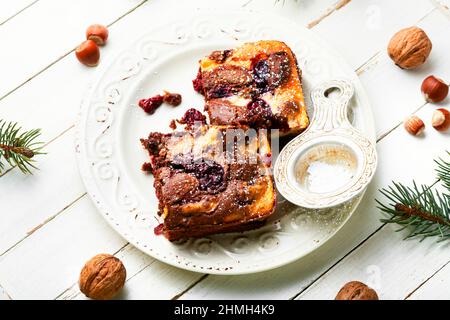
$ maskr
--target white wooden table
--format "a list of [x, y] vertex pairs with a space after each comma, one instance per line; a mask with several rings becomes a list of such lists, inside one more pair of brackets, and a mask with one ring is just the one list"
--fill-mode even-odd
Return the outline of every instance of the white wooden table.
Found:
[[[332, 299], [343, 284], [351, 280], [359, 280], [374, 286], [382, 299], [450, 299], [450, 243], [435, 244], [435, 239], [402, 241], [405, 233], [394, 232], [396, 227], [380, 223], [381, 214], [374, 204], [378, 188], [388, 185], [391, 180], [432, 184], [435, 180], [433, 158], [443, 155], [450, 146], [450, 134], [439, 134], [428, 125], [425, 137], [417, 138], [408, 135], [400, 124], [404, 117], [415, 112], [429, 123], [434, 106], [425, 103], [420, 92], [420, 82], [431, 73], [450, 81], [450, 0], [357, 0], [349, 1], [327, 0], [285, 0], [284, 5], [273, 0], [194, 1], [156, 0], [20, 0], [0, 1], [0, 118], [19, 122], [26, 128], [41, 128], [47, 154], [39, 157], [39, 170], [32, 176], [22, 175], [17, 169], [0, 176], [0, 299], [42, 298], [47, 299], [81, 299], [77, 283], [80, 268], [87, 259], [100, 252], [113, 253], [124, 261], [129, 274], [121, 299], [251, 299]], [[361, 78], [371, 100], [377, 128], [379, 160], [378, 172], [357, 212], [339, 233], [314, 253], [294, 263], [269, 272], [242, 276], [222, 276], [204, 275], [176, 269], [140, 253], [111, 229], [93, 206], [79, 177], [73, 147], [74, 122], [87, 84], [94, 75], [95, 68], [85, 68], [75, 59], [73, 48], [83, 40], [85, 28], [92, 23], [109, 24], [110, 42], [102, 50], [102, 63], [106, 63], [149, 26], [161, 23], [168, 17], [201, 7], [229, 8], [275, 12], [310, 28], [341, 52]], [[395, 67], [386, 54], [387, 41], [398, 29], [415, 24], [425, 29], [434, 44], [428, 64], [415, 71], [405, 71]], [[185, 6], [176, 13], [171, 10]], [[450, 107], [449, 98], [443, 106]]]

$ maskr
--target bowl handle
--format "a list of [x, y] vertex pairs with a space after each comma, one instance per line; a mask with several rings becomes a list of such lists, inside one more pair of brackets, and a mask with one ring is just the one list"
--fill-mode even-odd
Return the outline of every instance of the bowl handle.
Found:
[[353, 85], [347, 80], [340, 79], [325, 82], [314, 88], [311, 94], [312, 101], [314, 105], [314, 115], [310, 125], [309, 132], [319, 131], [325, 133], [333, 131], [339, 128], [353, 128], [348, 118], [347, 114], [349, 102], [354, 93]]

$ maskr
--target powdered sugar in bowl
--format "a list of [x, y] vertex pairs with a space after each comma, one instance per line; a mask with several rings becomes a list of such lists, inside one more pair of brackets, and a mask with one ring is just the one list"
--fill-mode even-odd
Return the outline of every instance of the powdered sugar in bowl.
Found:
[[316, 209], [332, 207], [345, 202], [363, 192], [371, 180], [375, 172], [377, 163], [377, 157], [374, 144], [353, 127], [347, 117], [348, 105], [354, 91], [353, 87], [348, 80], [333, 80], [321, 84], [312, 91], [311, 95], [314, 106], [314, 116], [308, 129], [302, 134], [290, 141], [282, 150], [276, 161], [274, 169], [274, 176], [278, 190], [287, 200], [301, 207]]

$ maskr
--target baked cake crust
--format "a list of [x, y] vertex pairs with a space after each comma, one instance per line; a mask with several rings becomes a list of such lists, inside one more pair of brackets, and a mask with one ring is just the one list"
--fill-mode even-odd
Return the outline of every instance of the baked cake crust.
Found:
[[232, 50], [214, 51], [207, 57], [200, 60], [200, 66], [197, 78], [193, 81], [194, 89], [204, 95], [206, 100], [205, 109], [208, 112], [211, 124], [218, 125], [244, 125], [257, 128], [271, 128], [280, 130], [280, 135], [293, 134], [300, 132], [307, 128], [309, 121], [306, 111], [301, 83], [301, 73], [298, 67], [295, 55], [285, 43], [271, 40], [248, 43]]
[[[270, 147], [266, 136], [260, 132], [249, 132], [247, 129], [202, 125], [195, 127], [190, 127], [184, 131], [169, 134], [151, 133], [148, 138], [140, 141], [149, 152], [154, 176], [154, 185], [159, 202], [159, 213], [165, 221], [162, 232], [169, 240], [177, 240], [182, 238], [203, 236], [211, 234], [235, 231], [243, 231], [261, 226], [267, 217], [273, 213], [275, 206], [275, 193], [273, 181], [270, 171]], [[233, 142], [227, 146], [227, 141]]]

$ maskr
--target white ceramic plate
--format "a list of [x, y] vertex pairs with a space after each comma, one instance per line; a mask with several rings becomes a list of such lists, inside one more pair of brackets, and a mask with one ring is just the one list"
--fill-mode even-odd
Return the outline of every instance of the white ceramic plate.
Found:
[[[295, 53], [303, 73], [305, 97], [310, 106], [309, 93], [312, 87], [322, 81], [340, 77], [349, 79], [355, 87], [355, 95], [352, 102], [353, 124], [374, 141], [375, 136], [370, 106], [357, 76], [338, 55], [310, 31], [277, 16], [231, 12], [219, 13], [202, 11], [195, 15], [150, 30], [116, 58], [111, 65], [100, 69], [83, 102], [78, 123], [75, 146], [80, 171], [88, 192], [100, 212], [116, 231], [141, 250], [157, 259], [180, 268], [201, 272], [219, 274], [239, 274], [263, 271], [277, 267], [298, 259], [316, 249], [338, 231], [358, 205], [360, 197], [331, 210], [314, 211], [297, 208], [279, 197], [276, 213], [264, 227], [249, 232], [218, 235], [200, 239], [193, 239], [175, 244], [168, 241], [163, 236], [155, 236], [153, 230], [159, 223], [157, 215], [157, 201], [153, 187], [153, 177], [142, 173], [140, 169], [142, 163], [148, 160], [148, 155], [141, 147], [139, 139], [148, 135], [152, 131], [168, 132], [170, 120], [181, 117], [185, 110], [190, 107], [203, 108], [203, 97], [193, 91], [191, 80], [196, 76], [199, 59], [213, 50], [235, 47], [244, 42], [266, 39], [284, 40]], [[151, 116], [145, 114], [136, 104], [139, 99], [160, 92], [164, 89], [183, 94], [183, 104], [176, 108], [164, 105]]]

